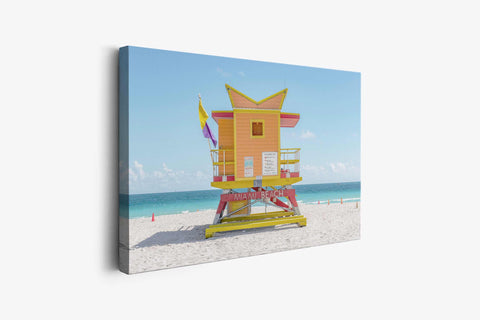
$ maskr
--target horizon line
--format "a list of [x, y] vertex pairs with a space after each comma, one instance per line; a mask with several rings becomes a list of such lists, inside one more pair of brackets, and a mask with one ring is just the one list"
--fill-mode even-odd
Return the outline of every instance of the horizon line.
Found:
[[[120, 195], [145, 195], [150, 194], [169, 193], [184, 192], [203, 191], [219, 190], [221, 189], [211, 187], [213, 188], [209, 189], [205, 189], [187, 190], [179, 190], [163, 192], [157, 192], [137, 193], [127, 193], [129, 194], [123, 193], [117, 193]], [[334, 184], [345, 183], [362, 182], [359, 180], [357, 181], [350, 181], [332, 182], [312, 183], [304, 184], [300, 183], [295, 185], [306, 185], [325, 184]]]

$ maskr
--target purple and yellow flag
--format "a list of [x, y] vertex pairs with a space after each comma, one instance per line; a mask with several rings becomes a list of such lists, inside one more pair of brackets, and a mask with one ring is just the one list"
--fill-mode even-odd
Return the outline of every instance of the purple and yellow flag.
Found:
[[205, 125], [203, 129], [202, 130], [205, 138], [210, 138], [212, 141], [215, 147], [217, 146], [217, 142], [207, 123], [205, 123]]
[[203, 129], [209, 116], [207, 112], [204, 110], [201, 99], [199, 101], [199, 118], [201, 126], [202, 130]]
[[217, 142], [206, 121], [209, 117], [207, 113], [204, 109], [200, 98], [199, 105], [199, 118], [203, 134], [205, 138], [207, 138], [211, 139], [215, 147], [217, 146]]

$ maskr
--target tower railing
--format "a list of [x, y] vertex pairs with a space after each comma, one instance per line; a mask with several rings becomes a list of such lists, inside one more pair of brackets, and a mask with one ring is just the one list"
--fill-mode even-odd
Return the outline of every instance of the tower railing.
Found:
[[[227, 166], [235, 166], [235, 160], [227, 160], [228, 158], [233, 159], [234, 149], [212, 149], [210, 150], [212, 162], [213, 173], [213, 177], [224, 177], [233, 175], [233, 172], [229, 174], [227, 172], [228, 170]], [[286, 177], [290, 177], [290, 173], [294, 176], [299, 176], [300, 168], [300, 148], [283, 148], [280, 150], [281, 158], [280, 163], [281, 171], [282, 175], [286, 175]]]
[[300, 167], [300, 148], [283, 148], [279, 151], [281, 151], [281, 157], [280, 164], [282, 173], [294, 173], [299, 175]]
[[227, 161], [226, 159], [230, 157], [233, 158], [233, 155], [234, 149], [225, 149], [219, 148], [221, 149], [212, 149], [210, 150], [211, 154], [213, 169], [213, 176], [215, 177], [222, 176], [226, 177], [227, 175], [226, 170], [227, 172], [227, 166], [234, 165], [236, 161]]

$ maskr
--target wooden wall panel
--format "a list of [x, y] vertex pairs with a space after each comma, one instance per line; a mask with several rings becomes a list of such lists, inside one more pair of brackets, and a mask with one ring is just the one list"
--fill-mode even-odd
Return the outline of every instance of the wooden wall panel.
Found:
[[[253, 177], [251, 179], [262, 175], [262, 152], [277, 152], [280, 157], [280, 143], [279, 139], [280, 129], [279, 125], [280, 113], [248, 113], [240, 112], [238, 113], [234, 113], [234, 118], [236, 130], [236, 167], [237, 172], [236, 179], [241, 178], [245, 178], [244, 173], [244, 157], [253, 157], [254, 171]], [[264, 137], [251, 137], [251, 120], [264, 120]]]

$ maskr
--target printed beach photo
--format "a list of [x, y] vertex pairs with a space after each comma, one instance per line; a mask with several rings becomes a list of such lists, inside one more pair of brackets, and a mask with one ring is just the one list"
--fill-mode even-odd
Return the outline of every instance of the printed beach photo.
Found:
[[119, 50], [119, 268], [128, 274], [257, 255], [360, 239], [361, 184], [360, 179], [360, 73], [153, 49], [128, 46]]

